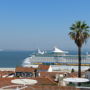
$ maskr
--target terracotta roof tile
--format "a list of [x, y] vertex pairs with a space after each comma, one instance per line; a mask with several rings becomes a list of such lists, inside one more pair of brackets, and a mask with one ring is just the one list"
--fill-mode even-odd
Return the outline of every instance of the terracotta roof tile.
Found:
[[[69, 73], [68, 77], [78, 77], [78, 72], [72, 72], [74, 73]], [[86, 72], [81, 72], [82, 77], [85, 73]]]
[[32, 89], [29, 87], [26, 89], [25, 90], [79, 90], [81, 89], [73, 87], [67, 86], [65, 87], [61, 86], [63, 87], [59, 86], [31, 86], [34, 88]]
[[15, 72], [11, 71], [0, 71], [0, 77], [5, 76], [3, 75], [7, 75]]
[[[80, 90], [79, 88], [71, 87], [71, 86], [57, 86], [57, 85], [55, 85], [56, 84], [49, 80], [48, 78], [39, 78], [39, 77], [38, 78], [31, 78], [37, 80], [39, 82], [36, 85], [32, 85], [32, 86], [31, 85], [30, 86], [28, 85], [28, 87], [27, 88], [25, 88], [25, 90]], [[1, 83], [0, 83], [0, 89], [1, 87], [8, 86], [8, 85], [16, 85], [11, 83], [11, 80], [13, 80], [13, 79], [17, 79], [17, 78], [0, 78]], [[81, 90], [82, 90], [82, 89]]]
[[53, 81], [54, 81], [56, 74], [64, 74], [62, 75], [67, 74], [68, 76], [68, 73], [66, 72], [40, 72], [40, 76], [43, 77], [47, 77], [51, 79]]
[[38, 66], [39, 70], [48, 70], [50, 66], [51, 65], [40, 65]]
[[16, 67], [15, 72], [35, 72], [33, 71], [37, 68], [27, 67]]

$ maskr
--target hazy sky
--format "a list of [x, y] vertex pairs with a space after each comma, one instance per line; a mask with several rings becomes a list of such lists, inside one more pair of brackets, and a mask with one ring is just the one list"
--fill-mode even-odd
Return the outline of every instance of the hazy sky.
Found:
[[[74, 22], [78, 20], [86, 21], [86, 23], [90, 25], [90, 0], [0, 0], [0, 47], [1, 49], [18, 50], [29, 50], [38, 48], [45, 49], [50, 49], [54, 47], [55, 46], [59, 47], [59, 48], [68, 50], [69, 49], [76, 49], [76, 47], [73, 41], [71, 40], [70, 39], [68, 35], [69, 31], [70, 31], [69, 28], [72, 24]], [[90, 38], [87, 43], [84, 47], [84, 49], [90, 49]]]

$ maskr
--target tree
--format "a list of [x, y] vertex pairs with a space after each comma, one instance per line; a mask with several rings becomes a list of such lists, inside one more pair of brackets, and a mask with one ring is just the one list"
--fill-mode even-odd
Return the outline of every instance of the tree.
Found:
[[74, 40], [74, 41], [78, 48], [78, 77], [81, 77], [81, 48], [84, 43], [86, 43], [87, 39], [90, 37], [89, 30], [90, 27], [84, 22], [80, 21], [78, 21], [73, 24], [72, 25], [70, 28], [71, 32], [69, 32], [69, 35], [72, 40]]

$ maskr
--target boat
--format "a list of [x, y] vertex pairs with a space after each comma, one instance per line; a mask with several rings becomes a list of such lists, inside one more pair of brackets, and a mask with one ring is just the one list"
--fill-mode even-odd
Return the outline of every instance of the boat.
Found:
[[[56, 47], [54, 47], [52, 51], [48, 52], [42, 51], [39, 49], [36, 51], [38, 52], [33, 54], [29, 57], [28, 57], [23, 61], [22, 66], [23, 66], [26, 67], [24, 66], [37, 65], [41, 64], [48, 65], [74, 65], [74, 66], [78, 65], [78, 56], [76, 55], [71, 55], [67, 54], [68, 52], [69, 51], [64, 51]], [[82, 55], [82, 63], [83, 67], [85, 65], [90, 65], [90, 56], [86, 55]]]

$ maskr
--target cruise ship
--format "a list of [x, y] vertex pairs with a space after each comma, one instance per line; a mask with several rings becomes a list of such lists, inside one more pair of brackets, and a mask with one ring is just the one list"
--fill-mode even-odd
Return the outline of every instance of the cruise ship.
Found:
[[[41, 64], [48, 65], [78, 65], [78, 56], [76, 55], [72, 55], [66, 54], [69, 52], [58, 49], [60, 48], [54, 47], [54, 48], [51, 52], [40, 51], [42, 50], [38, 49], [38, 52], [34, 54], [31, 55], [33, 56], [28, 57], [23, 61], [22, 66], [37, 65]], [[82, 55], [82, 65], [90, 65], [90, 56], [88, 55]]]

